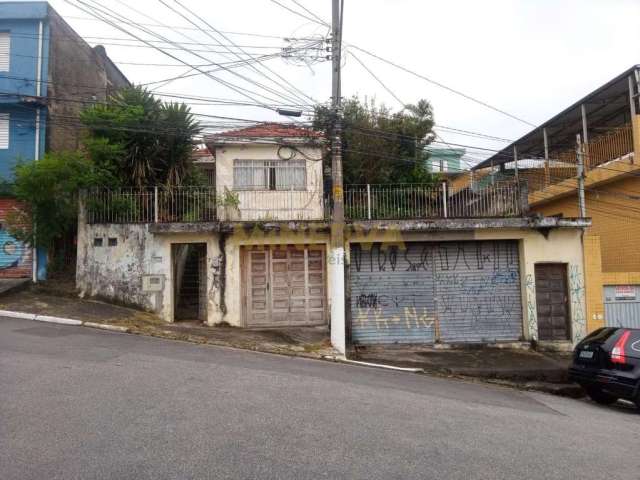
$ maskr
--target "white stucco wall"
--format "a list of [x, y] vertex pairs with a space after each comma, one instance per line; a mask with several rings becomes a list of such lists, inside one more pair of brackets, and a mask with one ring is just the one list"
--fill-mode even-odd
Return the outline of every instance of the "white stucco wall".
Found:
[[[297, 146], [298, 151], [293, 159], [306, 161], [306, 191], [237, 191], [240, 202], [240, 218], [235, 220], [321, 220], [324, 214], [323, 199], [322, 150], [317, 147]], [[219, 194], [223, 194], [225, 187], [233, 191], [233, 165], [235, 159], [246, 160], [279, 160], [278, 153], [279, 145], [250, 143], [243, 145], [224, 145], [216, 148], [216, 187]]]

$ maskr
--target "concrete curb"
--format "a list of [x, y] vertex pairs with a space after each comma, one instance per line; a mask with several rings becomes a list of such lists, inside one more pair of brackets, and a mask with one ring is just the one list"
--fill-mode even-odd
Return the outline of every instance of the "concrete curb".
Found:
[[81, 326], [83, 323], [82, 321], [73, 319], [58, 317], [42, 315], [35, 315], [34, 320], [42, 322], [53, 323], [57, 324], [77, 326]]
[[413, 373], [426, 373], [424, 369], [420, 368], [398, 367], [389, 365], [351, 360], [344, 358], [336, 358], [335, 362], [336, 361], [343, 363], [369, 367], [398, 371]]
[[0, 316], [3, 316], [13, 318], [32, 320], [36, 320], [36, 314], [32, 314], [28, 313], [11, 311], [0, 310]]
[[103, 324], [92, 322], [83, 322], [82, 325], [86, 327], [99, 329], [117, 332], [124, 333], [131, 333], [131, 329], [127, 327], [113, 325], [107, 324]]
[[80, 320], [68, 318], [44, 315], [13, 311], [0, 310], [0, 317], [5, 317], [30, 320], [56, 324], [74, 326], [85, 326], [93, 328], [126, 333], [130, 332], [130, 328], [106, 324], [102, 324], [91, 322], [84, 322]]

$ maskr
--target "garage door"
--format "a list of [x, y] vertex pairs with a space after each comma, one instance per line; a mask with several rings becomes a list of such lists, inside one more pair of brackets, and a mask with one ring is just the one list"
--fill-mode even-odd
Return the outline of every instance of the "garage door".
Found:
[[274, 246], [246, 249], [244, 253], [244, 266], [246, 282], [245, 309], [246, 324], [251, 327], [270, 326], [294, 326], [321, 325], [326, 323], [326, 302], [324, 250], [319, 247], [291, 246]]
[[500, 340], [518, 340], [522, 335], [522, 311], [517, 241], [487, 241], [486, 242], [406, 243], [403, 248], [381, 244], [367, 245], [352, 244], [350, 270], [351, 328], [352, 343], [359, 344], [431, 343], [438, 339], [444, 342], [484, 342]]
[[604, 287], [605, 309], [605, 320], [607, 326], [635, 328], [640, 328], [640, 285], [612, 285]]

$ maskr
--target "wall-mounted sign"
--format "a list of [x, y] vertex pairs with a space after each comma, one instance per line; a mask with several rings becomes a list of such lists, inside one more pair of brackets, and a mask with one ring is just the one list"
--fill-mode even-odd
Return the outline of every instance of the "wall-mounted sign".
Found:
[[616, 285], [615, 288], [615, 298], [622, 300], [632, 300], [636, 299], [636, 291], [635, 286], [631, 285]]

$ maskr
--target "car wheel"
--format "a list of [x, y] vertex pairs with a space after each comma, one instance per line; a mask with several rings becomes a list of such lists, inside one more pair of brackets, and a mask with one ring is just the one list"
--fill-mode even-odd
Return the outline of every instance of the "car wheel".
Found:
[[587, 395], [594, 401], [599, 404], [606, 405], [610, 405], [616, 402], [619, 398], [604, 392], [600, 388], [594, 387], [589, 387], [587, 390]]

